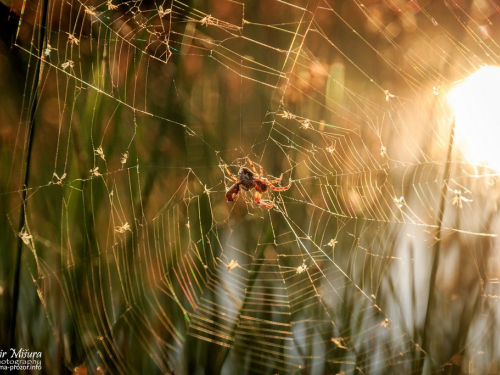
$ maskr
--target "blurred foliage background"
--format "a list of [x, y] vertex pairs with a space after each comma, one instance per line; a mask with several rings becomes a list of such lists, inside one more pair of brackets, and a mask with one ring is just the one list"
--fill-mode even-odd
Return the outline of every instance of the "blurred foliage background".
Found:
[[[43, 373], [104, 374], [223, 374], [246, 373], [285, 374], [498, 373], [498, 284], [500, 268], [497, 240], [497, 173], [484, 165], [470, 163], [452, 132], [452, 115], [445, 96], [452, 86], [482, 66], [499, 64], [500, 6], [494, 1], [341, 0], [337, 1], [245, 1], [205, 0], [186, 2], [128, 1], [24, 1], [1, 4], [0, 83], [0, 150], [1, 156], [0, 231], [3, 244], [0, 248], [0, 348], [21, 347], [43, 352]], [[249, 166], [248, 157], [290, 190], [263, 195], [275, 204], [271, 210], [255, 204], [252, 192], [241, 191], [235, 204], [226, 202], [225, 192], [233, 183], [225, 168], [236, 176], [240, 166]], [[17, 257], [20, 253], [20, 280], [16, 278]], [[26, 160], [31, 162], [25, 187]], [[12, 311], [18, 305], [14, 328]]]

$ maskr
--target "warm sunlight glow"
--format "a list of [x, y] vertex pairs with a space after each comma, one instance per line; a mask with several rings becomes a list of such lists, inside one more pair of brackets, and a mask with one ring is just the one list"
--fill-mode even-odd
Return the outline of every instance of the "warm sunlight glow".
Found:
[[465, 157], [470, 161], [476, 163], [486, 164], [500, 172], [500, 67], [488, 66], [480, 69], [452, 90], [449, 95], [449, 100], [455, 115], [456, 125], [456, 139], [459, 146], [463, 149]]

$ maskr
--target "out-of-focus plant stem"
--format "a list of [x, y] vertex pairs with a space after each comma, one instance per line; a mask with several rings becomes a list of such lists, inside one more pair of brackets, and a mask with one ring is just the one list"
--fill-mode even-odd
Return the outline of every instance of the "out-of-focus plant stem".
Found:
[[[440, 205], [438, 213], [437, 226], [437, 233], [435, 238], [436, 242], [434, 244], [432, 254], [432, 262], [429, 285], [429, 293], [425, 319], [422, 340], [423, 349], [427, 351], [429, 350], [428, 337], [427, 333], [431, 318], [431, 311], [434, 307], [435, 303], [435, 292], [437, 273], [439, 265], [440, 251], [441, 246], [442, 226], [446, 201], [447, 185], [447, 181], [449, 180], [451, 168], [451, 160], [452, 156], [455, 130], [455, 117], [453, 117], [445, 168], [443, 178], [442, 184]], [[421, 366], [422, 372], [425, 366]]]
[[[25, 225], [26, 201], [29, 180], [29, 176], [34, 135], [35, 125], [35, 116], [38, 104], [38, 88], [44, 51], [46, 24], [48, 9], [48, 0], [44, 0], [42, 4], [42, 12], [38, 40], [38, 56], [35, 60], [35, 71], [33, 89], [33, 97], [29, 121], [27, 139], [27, 146], [24, 167], [24, 177], [18, 233], [22, 232]], [[16, 324], [16, 320], [19, 300], [19, 296], [23, 240], [18, 235], [17, 246], [17, 251], [13, 284], [12, 299], [12, 305], [9, 328], [10, 332], [10, 336], [9, 340], [11, 348], [15, 348]]]

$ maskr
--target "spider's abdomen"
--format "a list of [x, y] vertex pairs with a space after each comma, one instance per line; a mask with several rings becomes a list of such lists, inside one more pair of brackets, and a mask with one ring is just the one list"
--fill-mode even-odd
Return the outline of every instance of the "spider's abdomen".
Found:
[[244, 190], [248, 190], [254, 187], [255, 184], [254, 179], [254, 174], [248, 169], [244, 167], [242, 167], [239, 172], [238, 175], [238, 179], [240, 183], [240, 185]]

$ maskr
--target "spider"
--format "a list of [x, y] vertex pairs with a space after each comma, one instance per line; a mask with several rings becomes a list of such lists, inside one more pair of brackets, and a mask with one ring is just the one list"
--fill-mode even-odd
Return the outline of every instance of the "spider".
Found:
[[263, 177], [263, 169], [260, 165], [260, 175], [256, 170], [255, 166], [251, 160], [247, 158], [253, 172], [245, 167], [241, 167], [238, 173], [238, 177], [235, 177], [228, 169], [226, 165], [225, 167], [226, 171], [235, 182], [226, 193], [226, 197], [227, 201], [233, 201], [239, 192], [241, 188], [247, 191], [253, 188], [256, 190], [254, 200], [258, 204], [270, 210], [273, 206], [272, 202], [267, 203], [261, 200], [262, 195], [268, 188], [273, 191], [287, 191], [291, 186], [291, 182], [288, 186], [282, 187], [273, 186], [274, 183], [279, 183], [282, 178], [271, 180], [269, 180]]

